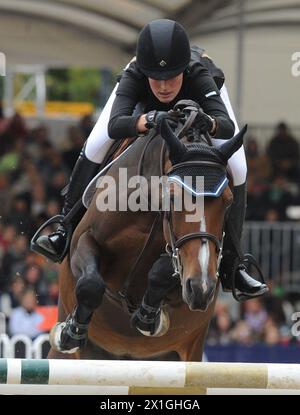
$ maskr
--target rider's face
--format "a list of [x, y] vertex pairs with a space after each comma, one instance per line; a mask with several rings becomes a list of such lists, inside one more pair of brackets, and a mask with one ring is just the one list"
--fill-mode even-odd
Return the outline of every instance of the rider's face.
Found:
[[173, 78], [166, 80], [155, 80], [148, 77], [150, 87], [153, 93], [160, 102], [164, 103], [168, 103], [174, 100], [177, 95], [182, 87], [183, 77], [183, 72], [177, 76]]

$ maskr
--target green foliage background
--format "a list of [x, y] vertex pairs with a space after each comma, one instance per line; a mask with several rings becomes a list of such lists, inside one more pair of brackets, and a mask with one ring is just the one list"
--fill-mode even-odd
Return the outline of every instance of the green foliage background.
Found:
[[101, 85], [101, 75], [99, 69], [71, 68], [69, 69], [52, 69], [47, 72], [46, 80], [47, 86], [47, 99], [50, 101], [66, 101], [89, 102], [97, 105], [98, 95]]
[[[73, 68], [59, 69], [49, 69], [46, 74], [47, 101], [80, 102], [88, 102], [96, 106], [105, 103], [116, 81], [115, 76], [111, 71], [107, 71], [95, 68], [85, 68], [71, 67]], [[14, 93], [18, 94], [31, 76], [30, 74], [22, 73], [16, 73], [14, 77]], [[0, 77], [0, 101], [3, 97], [3, 77]], [[35, 99], [35, 89], [25, 98], [30, 101]], [[105, 83], [102, 86], [102, 81]]]

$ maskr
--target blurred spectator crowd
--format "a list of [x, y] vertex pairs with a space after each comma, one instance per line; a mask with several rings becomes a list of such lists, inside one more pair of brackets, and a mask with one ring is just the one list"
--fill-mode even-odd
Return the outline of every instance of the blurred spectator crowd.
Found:
[[295, 217], [289, 214], [289, 207], [300, 205], [300, 151], [299, 142], [296, 138], [292, 136], [287, 125], [281, 121], [276, 127], [274, 136], [270, 138], [269, 142], [265, 148], [261, 149], [255, 137], [248, 137], [245, 147], [248, 169], [248, 197], [247, 220], [254, 220], [271, 222], [280, 221], [286, 221], [294, 219], [300, 219], [300, 215]]
[[[84, 116], [77, 126], [69, 128], [67, 140], [59, 150], [55, 147], [49, 136], [49, 132], [45, 126], [41, 125], [33, 129], [29, 129], [24, 119], [18, 114], [9, 119], [4, 118], [0, 106], [0, 312], [4, 312], [8, 319], [9, 334], [23, 333], [33, 338], [39, 333], [30, 328], [30, 322], [36, 322], [38, 327], [38, 316], [34, 315], [37, 306], [56, 305], [58, 300], [58, 265], [30, 251], [29, 246], [31, 238], [37, 229], [49, 218], [60, 213], [63, 199], [61, 195], [61, 191], [67, 183], [69, 176], [81, 149], [93, 126], [93, 122], [90, 116]], [[26, 326], [26, 315], [28, 322]]]
[[[212, 320], [208, 334], [207, 345], [226, 345], [237, 344], [246, 346], [250, 346], [258, 343], [262, 343], [268, 345], [283, 345], [298, 344], [300, 347], [300, 335], [295, 336], [295, 329], [292, 329], [296, 321], [294, 317], [297, 309], [300, 310], [300, 303], [298, 295], [290, 294], [284, 297], [273, 291], [262, 299], [253, 299], [240, 304], [232, 302], [231, 298], [219, 298], [216, 304], [214, 316]], [[300, 320], [299, 314], [298, 321]]]
[[[0, 106], [0, 309], [7, 317], [9, 335], [23, 333], [34, 339], [41, 331], [37, 329], [40, 317], [35, 311], [37, 306], [56, 305], [58, 300], [58, 276], [59, 266], [34, 253], [29, 250], [29, 242], [36, 230], [49, 218], [60, 213], [62, 205], [61, 191], [67, 183], [69, 176], [81, 149], [93, 126], [92, 116], [84, 116], [76, 126], [70, 127], [65, 141], [59, 149], [54, 145], [44, 124], [30, 130], [23, 118], [18, 113], [9, 119], [4, 118]], [[299, 143], [290, 133], [286, 124], [280, 123], [277, 128], [266, 149], [261, 150], [254, 136], [248, 138], [245, 146], [248, 165], [248, 204], [247, 219], [263, 221], [285, 221], [290, 219], [287, 213], [287, 208], [292, 205], [300, 205]], [[234, 301], [230, 303], [221, 298], [216, 307], [216, 313], [210, 328], [208, 340], [209, 344], [218, 344], [239, 343], [247, 345], [257, 342], [264, 342], [268, 344], [288, 343], [298, 341], [291, 334], [292, 314], [298, 305], [290, 299], [284, 298], [273, 289], [270, 294], [261, 301], [257, 300], [248, 301], [241, 305]]]

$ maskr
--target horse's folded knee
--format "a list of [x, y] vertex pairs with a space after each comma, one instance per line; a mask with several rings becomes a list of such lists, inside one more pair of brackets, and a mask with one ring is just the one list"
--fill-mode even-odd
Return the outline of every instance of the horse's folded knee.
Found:
[[163, 255], [154, 263], [149, 273], [149, 279], [152, 280], [160, 279], [160, 277], [166, 278], [171, 277], [174, 271], [173, 268], [171, 259], [169, 256]]
[[99, 275], [96, 277], [84, 276], [79, 279], [76, 285], [76, 297], [78, 302], [90, 308], [94, 308], [98, 307], [101, 303], [105, 288], [104, 282], [100, 279]]

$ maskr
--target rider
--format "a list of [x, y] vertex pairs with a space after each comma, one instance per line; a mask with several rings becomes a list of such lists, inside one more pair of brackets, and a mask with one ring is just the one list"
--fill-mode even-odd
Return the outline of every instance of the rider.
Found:
[[[230, 103], [225, 85], [216, 85], [214, 79], [204, 64], [193, 59], [188, 37], [183, 27], [177, 22], [166, 19], [160, 19], [151, 22], [142, 29], [138, 38], [136, 57], [125, 69], [119, 82], [114, 89], [94, 128], [86, 142], [72, 173], [62, 212], [63, 217], [67, 215], [75, 203], [80, 199], [85, 188], [99, 169], [105, 154], [115, 140], [142, 135], [152, 128], [158, 126], [164, 118], [171, 118], [167, 111], [173, 108], [176, 102], [182, 99], [190, 99], [197, 102], [203, 110], [197, 117], [197, 127], [201, 133], [209, 133], [213, 139], [214, 144], [218, 145], [239, 131]], [[266, 285], [255, 280], [248, 274], [243, 262], [236, 267], [234, 265], [239, 257], [235, 249], [237, 239], [232, 236], [233, 232], [240, 242], [246, 207], [246, 163], [244, 149], [242, 148], [227, 162], [233, 178], [233, 189], [234, 201], [229, 214], [227, 222], [229, 224], [224, 243], [220, 278], [224, 290], [231, 290], [234, 271], [235, 287], [248, 298], [259, 296], [265, 293], [267, 289]], [[66, 246], [68, 230], [62, 221], [57, 231], [48, 235], [43, 235], [37, 238], [32, 248], [56, 261], [62, 261]], [[70, 219], [73, 230], [78, 222], [78, 217]], [[217, 69], [207, 56], [205, 63]], [[143, 113], [136, 111], [138, 104], [143, 108]]]

